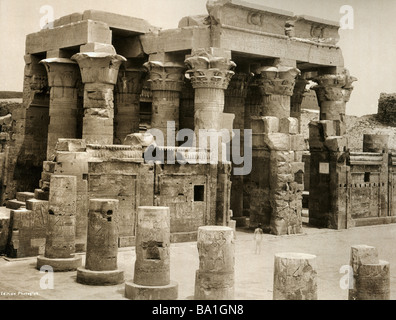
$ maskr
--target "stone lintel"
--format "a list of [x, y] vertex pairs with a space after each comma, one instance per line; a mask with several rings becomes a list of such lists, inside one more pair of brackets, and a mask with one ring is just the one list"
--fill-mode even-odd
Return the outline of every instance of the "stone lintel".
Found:
[[211, 43], [210, 32], [209, 26], [204, 26], [202, 27], [188, 27], [148, 33], [139, 37], [144, 51], [147, 54], [154, 54], [158, 52], [173, 52], [190, 50], [195, 48], [210, 47]]
[[26, 54], [33, 54], [65, 48], [80, 46], [88, 43], [95, 42], [111, 44], [112, 38], [111, 30], [109, 29], [108, 25], [102, 22], [87, 20], [81, 21], [64, 26], [50, 29], [44, 29], [36, 33], [28, 34], [26, 38], [25, 51]]
[[224, 1], [210, 0], [207, 4], [208, 13], [220, 28], [235, 28], [249, 31], [256, 31], [298, 39], [306, 40], [321, 43], [336, 44], [339, 40], [338, 30], [340, 26], [335, 22], [317, 18], [305, 16], [295, 16], [293, 12], [281, 10], [259, 5], [253, 4], [238, 0], [228, 0]]

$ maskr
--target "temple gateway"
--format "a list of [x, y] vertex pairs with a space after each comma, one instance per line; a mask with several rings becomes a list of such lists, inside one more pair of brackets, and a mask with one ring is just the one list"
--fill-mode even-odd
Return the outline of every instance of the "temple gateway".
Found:
[[[356, 80], [345, 68], [339, 41], [339, 24], [236, 0], [208, 0], [206, 14], [181, 18], [177, 29], [163, 30], [141, 19], [93, 10], [70, 14], [55, 21], [51, 27], [26, 36], [23, 106], [1, 119], [1, 194], [3, 207], [0, 234], [0, 249], [12, 258], [42, 254], [45, 246], [48, 215], [55, 214], [48, 206], [52, 198], [69, 205], [67, 197], [61, 198], [62, 191], [51, 189], [51, 176], [76, 176], [76, 223], [63, 226], [65, 240], [69, 229], [74, 228], [77, 252], [86, 250], [89, 199], [118, 199], [118, 247], [135, 245], [137, 210], [139, 206], [169, 206], [171, 242], [196, 241], [198, 227], [210, 225], [228, 225], [235, 220], [237, 227], [255, 227], [260, 224], [275, 235], [302, 233], [303, 204], [308, 202], [309, 222], [313, 226], [339, 229], [362, 225], [394, 222], [396, 213], [392, 202], [395, 197], [393, 168], [396, 162], [388, 148], [387, 136], [365, 136], [363, 153], [349, 152], [345, 122], [346, 106]], [[182, 141], [169, 140], [183, 128], [196, 135], [203, 130], [239, 132], [238, 141], [221, 141], [218, 162], [206, 161], [212, 149], [193, 144], [186, 147]], [[302, 114], [306, 97], [314, 97], [318, 117], [310, 122], [308, 135]], [[237, 176], [234, 169], [243, 167], [246, 163], [234, 163], [230, 150], [236, 147], [245, 162], [251, 159], [251, 169]], [[148, 148], [156, 155], [162, 154], [165, 161], [147, 161]], [[163, 133], [162, 142], [149, 133], [154, 129]], [[185, 158], [184, 163], [168, 159]]]

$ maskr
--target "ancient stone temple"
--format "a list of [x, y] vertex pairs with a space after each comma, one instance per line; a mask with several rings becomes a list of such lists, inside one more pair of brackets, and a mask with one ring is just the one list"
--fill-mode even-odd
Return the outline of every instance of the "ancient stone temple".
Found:
[[[308, 150], [300, 126], [302, 100], [309, 79], [318, 82], [316, 90], [321, 111], [320, 126], [326, 126], [326, 150], [320, 149], [311, 141], [311, 172], [333, 170], [333, 165], [327, 166], [330, 154], [335, 166], [343, 152], [342, 136], [345, 131], [343, 117], [354, 79], [345, 69], [341, 49], [337, 44], [339, 24], [236, 0], [208, 0], [206, 14], [182, 18], [175, 29], [163, 30], [137, 18], [91, 10], [62, 17], [54, 22], [52, 27], [28, 35], [26, 39], [23, 111], [14, 119], [16, 128], [24, 127], [2, 147], [8, 152], [1, 165], [7, 168], [3, 177], [2, 198], [9, 209], [13, 209], [9, 237], [1, 236], [0, 248], [14, 244], [12, 251], [15, 257], [44, 250], [46, 224], [40, 219], [31, 219], [46, 208], [51, 188], [50, 181], [51, 174], [75, 176], [77, 185], [75, 251], [84, 251], [86, 246], [89, 199], [118, 199], [118, 246], [129, 246], [135, 244], [137, 211], [138, 206], [162, 206], [170, 208], [170, 242], [197, 240], [197, 228], [207, 225], [227, 225], [232, 216], [239, 226], [255, 227], [260, 223], [276, 235], [301, 233], [302, 193], [304, 189], [304, 172], [303, 153]], [[317, 211], [326, 187], [318, 188], [323, 182], [315, 181], [322, 173], [309, 181], [312, 191], [312, 221], [322, 221]], [[24, 191], [29, 191], [29, 197], [41, 204], [24, 199]]]

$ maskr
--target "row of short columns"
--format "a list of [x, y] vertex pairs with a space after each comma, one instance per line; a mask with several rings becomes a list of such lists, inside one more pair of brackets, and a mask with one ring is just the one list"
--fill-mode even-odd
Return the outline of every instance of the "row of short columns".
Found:
[[[77, 282], [88, 285], [116, 285], [124, 282], [124, 274], [117, 266], [118, 245], [117, 240], [118, 200], [108, 199], [90, 199], [88, 217], [87, 245], [85, 267], [82, 267], [82, 257], [75, 252], [76, 177], [51, 175], [51, 183], [45, 253], [37, 258], [37, 267], [50, 266], [56, 271], [77, 271]], [[139, 300], [169, 300], [178, 298], [178, 283], [170, 279], [170, 212], [168, 207], [138, 207], [136, 257], [133, 280], [125, 281], [125, 295], [128, 299]], [[199, 268], [196, 272], [194, 299], [199, 300], [234, 300], [235, 256], [234, 232], [232, 228], [221, 226], [203, 226], [198, 229], [197, 245], [199, 257]], [[275, 255], [274, 264], [273, 300], [317, 300], [317, 275], [316, 256], [302, 253], [280, 253]], [[379, 260], [376, 248], [364, 245], [352, 246], [350, 264], [353, 276], [349, 300], [390, 300], [390, 270], [388, 262]]]

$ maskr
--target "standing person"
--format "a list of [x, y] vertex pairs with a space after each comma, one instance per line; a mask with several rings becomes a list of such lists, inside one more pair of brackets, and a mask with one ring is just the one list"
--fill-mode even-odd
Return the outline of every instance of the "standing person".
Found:
[[255, 248], [255, 254], [260, 254], [261, 250], [261, 244], [263, 236], [263, 233], [262, 226], [260, 223], [257, 228], [256, 228], [254, 232]]

